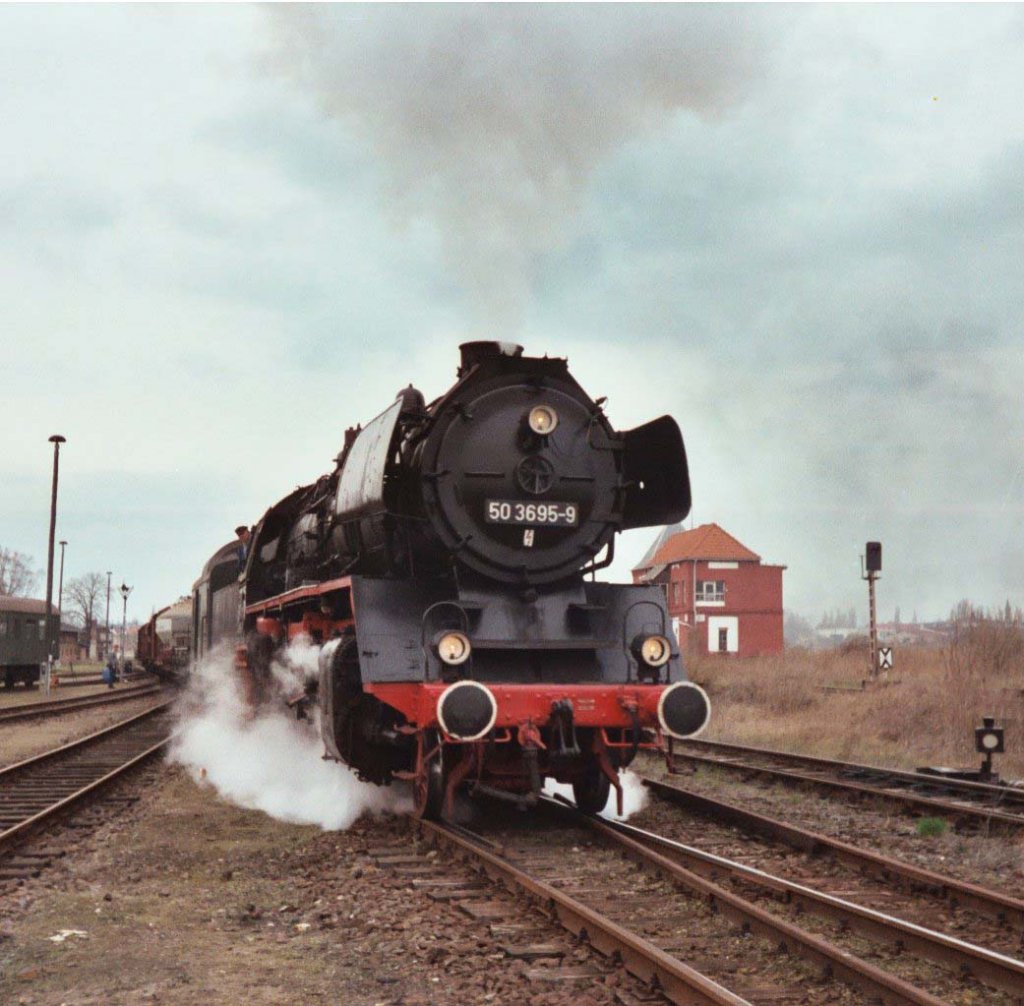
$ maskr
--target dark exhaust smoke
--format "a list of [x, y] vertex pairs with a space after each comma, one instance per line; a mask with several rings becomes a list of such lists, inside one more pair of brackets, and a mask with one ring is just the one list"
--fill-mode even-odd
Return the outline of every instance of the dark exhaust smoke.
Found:
[[325, 113], [336, 118], [379, 157], [385, 178], [384, 201], [401, 222], [425, 218], [438, 229], [446, 255], [483, 327], [477, 334], [496, 338], [515, 333], [542, 255], [558, 250], [568, 240], [593, 168], [628, 141], [665, 127], [676, 113], [714, 116], [739, 98], [755, 69], [752, 8], [714, 5], [652, 6], [503, 5], [309, 6], [275, 5], [268, 10], [276, 25], [274, 65], [312, 90]]

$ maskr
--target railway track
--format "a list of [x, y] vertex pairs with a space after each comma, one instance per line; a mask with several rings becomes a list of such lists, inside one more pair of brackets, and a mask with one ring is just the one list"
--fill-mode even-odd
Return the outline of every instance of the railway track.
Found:
[[678, 761], [684, 761], [695, 766], [706, 766], [749, 776], [753, 775], [791, 785], [808, 785], [855, 798], [870, 797], [899, 805], [911, 812], [949, 818], [959, 823], [991, 827], [1024, 828], [1024, 788], [964, 781], [889, 768], [817, 758], [766, 749], [699, 740], [673, 743], [673, 769], [678, 772]]
[[78, 696], [31, 703], [16, 707], [0, 708], [0, 725], [8, 723], [24, 721], [99, 706], [109, 705], [140, 698], [159, 695], [162, 689], [160, 685], [147, 685], [141, 687], [85, 696]]
[[[998, 918], [943, 900], [932, 891], [892, 883], [820, 860], [807, 860], [791, 851], [702, 821], [697, 825], [678, 814], [675, 821], [662, 817], [655, 833], [626, 824], [612, 824], [633, 839], [669, 857], [697, 873], [789, 917], [822, 919], [822, 924], [879, 944], [883, 953], [898, 945], [901, 955], [918, 958], [1018, 997], [1024, 994], [1024, 941], [1019, 919]], [[977, 899], [989, 894], [991, 910], [1013, 900], [976, 887], [972, 892]], [[889, 860], [890, 878], [898, 880], [904, 864]], [[679, 840], [689, 831], [695, 845]], [[1012, 905], [1018, 912], [1024, 905], [1018, 901]], [[935, 931], [940, 923], [947, 932]]]
[[752, 811], [664, 781], [641, 777], [642, 782], [659, 800], [687, 812], [666, 825], [672, 834], [706, 848], [734, 847], [739, 831], [745, 856], [772, 857], [804, 876], [813, 861], [821, 861], [832, 874], [833, 882], [846, 890], [872, 880], [883, 892], [882, 901], [891, 901], [894, 891], [902, 891], [922, 900], [929, 899], [933, 913], [966, 912], [1004, 927], [1011, 935], [1005, 945], [1015, 953], [1024, 948], [1024, 899], [963, 881]]
[[609, 823], [548, 805], [540, 819], [496, 816], [481, 834], [427, 822], [419, 824], [422, 834], [505, 886], [523, 892], [553, 913], [573, 934], [583, 935], [603, 954], [617, 954], [629, 971], [663, 991], [672, 1002], [806, 1004], [870, 1001], [890, 1004], [1017, 1003], [1024, 994], [1024, 963], [1013, 957], [852, 902], [729, 859], [685, 846], [659, 835]]
[[89, 736], [0, 770], [0, 880], [17, 879], [32, 865], [19, 862], [11, 856], [27, 840], [56, 819], [82, 804], [129, 770], [159, 752], [170, 738], [168, 701]]

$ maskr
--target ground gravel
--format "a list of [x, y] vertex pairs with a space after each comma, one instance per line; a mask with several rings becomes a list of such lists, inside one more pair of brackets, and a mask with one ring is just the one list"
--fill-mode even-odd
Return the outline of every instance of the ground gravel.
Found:
[[[79, 710], [71, 710], [55, 715], [28, 721], [0, 725], [0, 768], [10, 765], [81, 738], [121, 721], [152, 707], [160, 701], [159, 696], [150, 696], [118, 702], [112, 705]], [[77, 696], [91, 691], [78, 689], [73, 693]]]
[[[24, 883], [0, 906], [0, 1002], [19, 1006], [179, 1004], [250, 1006], [319, 1002], [416, 1006], [514, 1002], [542, 1006], [571, 1002], [584, 1006], [649, 1001], [642, 986], [531, 909], [520, 942], [557, 944], [554, 959], [534, 962], [507, 955], [488, 922], [470, 918], [454, 904], [439, 902], [414, 886], [414, 876], [380, 865], [380, 849], [413, 848], [408, 823], [394, 818], [362, 819], [345, 834], [285, 823], [224, 803], [210, 788], [194, 783], [180, 768], [158, 768], [136, 802], [80, 839], [69, 829], [46, 841], [62, 844], [68, 853], [40, 876]], [[522, 923], [522, 905], [496, 888], [487, 895], [507, 912], [501, 923]], [[582, 971], [578, 980], [550, 980]]]

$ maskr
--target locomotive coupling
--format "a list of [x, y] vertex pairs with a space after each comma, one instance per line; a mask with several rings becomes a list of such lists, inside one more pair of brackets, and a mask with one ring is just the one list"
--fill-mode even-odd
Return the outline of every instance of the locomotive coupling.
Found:
[[664, 733], [672, 737], [682, 739], [691, 738], [700, 734], [706, 726], [710, 717], [710, 701], [705, 691], [693, 682], [680, 682], [672, 685], [663, 691], [659, 699], [657, 712], [659, 723]]
[[437, 719], [444, 733], [458, 741], [473, 741], [481, 739], [493, 728], [497, 715], [497, 703], [491, 691], [479, 682], [464, 680], [453, 684], [444, 690], [437, 702]]

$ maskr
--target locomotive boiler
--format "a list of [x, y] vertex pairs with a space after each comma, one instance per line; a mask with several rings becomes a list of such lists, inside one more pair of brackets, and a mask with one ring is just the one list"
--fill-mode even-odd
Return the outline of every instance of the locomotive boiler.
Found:
[[710, 715], [705, 693], [686, 680], [660, 586], [600, 583], [593, 575], [611, 562], [617, 532], [679, 521], [690, 511], [690, 488], [683, 440], [676, 422], [667, 415], [630, 431], [615, 432], [602, 408], [573, 378], [564, 359], [527, 357], [517, 345], [475, 341], [463, 345], [455, 385], [430, 404], [411, 385], [366, 426], [348, 430], [333, 470], [269, 508], [245, 544], [239, 658], [255, 695], [267, 692], [274, 653], [300, 634], [320, 643], [319, 676], [300, 703], [318, 706], [326, 752], [377, 785], [410, 779], [419, 815], [440, 815], [460, 788], [530, 805], [548, 777], [571, 785], [580, 807], [601, 810], [613, 785], [622, 801], [618, 773], [641, 750], [699, 733]]

